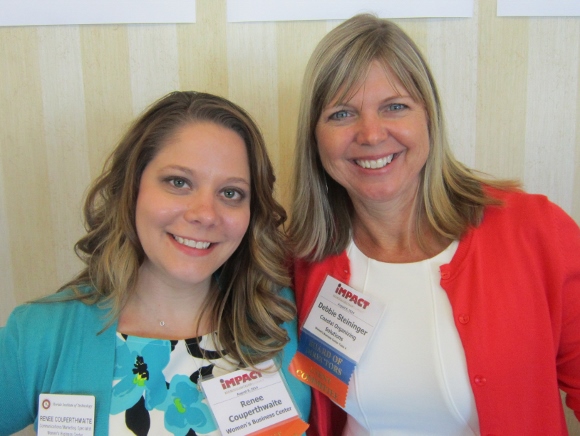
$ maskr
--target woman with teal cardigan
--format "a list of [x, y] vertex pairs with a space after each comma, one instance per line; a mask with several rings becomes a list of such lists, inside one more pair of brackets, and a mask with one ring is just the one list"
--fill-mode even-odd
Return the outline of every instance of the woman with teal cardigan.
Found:
[[117, 434], [220, 435], [206, 397], [198, 387], [203, 378], [219, 377], [240, 368], [252, 368], [271, 359], [279, 369], [303, 421], [309, 420], [310, 388], [288, 375], [287, 368], [297, 346], [294, 300], [284, 262], [287, 255], [280, 227], [286, 218], [285, 210], [273, 199], [274, 176], [259, 129], [243, 109], [220, 97], [196, 92], [174, 92], [157, 101], [134, 123], [109, 158], [102, 175], [91, 185], [84, 208], [87, 233], [74, 247], [86, 266], [78, 276], [51, 296], [17, 307], [0, 333], [0, 436], [14, 433], [32, 423], [38, 424], [40, 394], [90, 395], [95, 397], [95, 435]]

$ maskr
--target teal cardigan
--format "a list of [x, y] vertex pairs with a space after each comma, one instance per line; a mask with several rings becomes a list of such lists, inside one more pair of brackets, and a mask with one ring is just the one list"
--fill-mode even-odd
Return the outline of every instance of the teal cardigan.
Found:
[[[108, 435], [109, 416], [115, 357], [116, 322], [99, 335], [96, 334], [106, 325], [107, 310], [95, 305], [87, 305], [78, 301], [24, 304], [16, 308], [10, 316], [5, 327], [0, 328], [0, 436], [11, 434], [33, 423], [37, 426], [38, 398], [41, 393], [50, 393], [94, 395], [96, 399], [95, 436]], [[290, 341], [283, 350], [282, 371], [303, 420], [308, 421], [310, 409], [310, 388], [288, 373], [288, 366], [297, 349], [297, 324], [294, 320], [283, 325], [290, 337]], [[282, 295], [294, 302], [293, 291], [284, 288]]]

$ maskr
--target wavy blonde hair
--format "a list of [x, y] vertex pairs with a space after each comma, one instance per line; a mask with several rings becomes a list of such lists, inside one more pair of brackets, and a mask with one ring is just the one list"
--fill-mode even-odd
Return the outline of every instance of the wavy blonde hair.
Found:
[[367, 14], [361, 14], [353, 17], [329, 32], [317, 45], [306, 67], [302, 91], [296, 141], [294, 175], [296, 182], [293, 194], [289, 233], [297, 257], [318, 261], [329, 255], [341, 253], [351, 240], [353, 207], [346, 190], [329, 176], [323, 168], [318, 152], [315, 131], [322, 110], [333, 100], [347, 101], [356, 90], [357, 84], [366, 74], [372, 62], [377, 61], [397, 77], [414, 100], [424, 106], [427, 117], [430, 146], [427, 161], [421, 173], [421, 182], [415, 207], [414, 228], [415, 236], [421, 247], [428, 251], [422, 229], [425, 223], [441, 238], [458, 239], [470, 225], [476, 226], [481, 222], [485, 206], [499, 202], [485, 194], [484, 184], [501, 189], [511, 189], [518, 186], [517, 182], [492, 180], [466, 167], [454, 158], [447, 139], [441, 105], [435, 82], [426, 61], [415, 43], [395, 23]]
[[[59, 291], [71, 288], [76, 290], [74, 297], [88, 304], [100, 303], [109, 309], [111, 322], [116, 319], [136, 283], [140, 266], [146, 257], [137, 234], [135, 222], [136, 205], [141, 176], [145, 168], [178, 129], [190, 123], [211, 122], [236, 132], [243, 140], [247, 149], [251, 178], [250, 221], [248, 229], [239, 246], [217, 273], [217, 285], [204, 304], [204, 308], [210, 311], [212, 328], [218, 332], [218, 342], [226, 355], [248, 366], [273, 358], [289, 340], [286, 331], [279, 325], [295, 317], [294, 305], [279, 295], [279, 290], [290, 283], [284, 262], [287, 257], [286, 244], [281, 228], [286, 219], [286, 212], [273, 196], [275, 178], [262, 135], [251, 117], [241, 108], [226, 99], [209, 94], [192, 92], [172, 92], [154, 103], [135, 121], [108, 159], [103, 172], [93, 183], [88, 192], [84, 207], [84, 215], [87, 234], [76, 243], [75, 250], [86, 266], [75, 279], [64, 285]], [[90, 293], [79, 290], [83, 286], [91, 286]]]

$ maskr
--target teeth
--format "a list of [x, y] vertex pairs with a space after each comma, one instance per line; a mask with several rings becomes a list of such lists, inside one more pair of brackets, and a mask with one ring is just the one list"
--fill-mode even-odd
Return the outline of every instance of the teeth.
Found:
[[384, 167], [388, 164], [393, 160], [394, 154], [392, 154], [383, 158], [375, 160], [355, 160], [356, 164], [366, 169], [379, 169]]
[[174, 235], [174, 239], [181, 244], [194, 248], [201, 249], [206, 249], [212, 244], [209, 242], [199, 242], [192, 240], [187, 239], [177, 236]]

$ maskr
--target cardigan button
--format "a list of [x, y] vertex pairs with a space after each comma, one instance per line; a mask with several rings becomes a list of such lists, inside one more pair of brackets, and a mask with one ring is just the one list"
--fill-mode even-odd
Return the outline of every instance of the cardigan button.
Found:
[[460, 314], [458, 317], [459, 322], [462, 324], [467, 324], [470, 320], [470, 316], [467, 314]]
[[441, 278], [444, 279], [449, 279], [450, 277], [450, 273], [448, 272], [442, 272], [441, 274]]
[[480, 375], [476, 375], [474, 378], [474, 383], [478, 386], [484, 386], [487, 382], [486, 378], [484, 376]]

